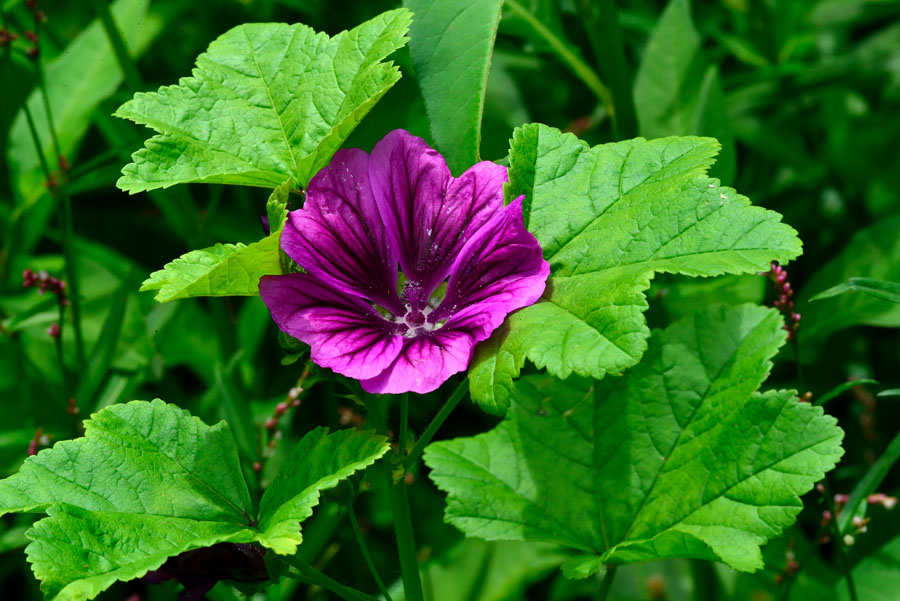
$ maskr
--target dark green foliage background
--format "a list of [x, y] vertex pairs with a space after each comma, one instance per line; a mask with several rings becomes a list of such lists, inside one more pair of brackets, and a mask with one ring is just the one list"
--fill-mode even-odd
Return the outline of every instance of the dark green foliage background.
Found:
[[[766, 387], [811, 391], [814, 399], [853, 377], [879, 381], [848, 390], [826, 405], [845, 431], [846, 455], [832, 477], [834, 492], [849, 492], [897, 434], [898, 398], [875, 393], [900, 387], [900, 310], [853, 292], [809, 306], [808, 298], [854, 275], [900, 281], [900, 3], [892, 1], [834, 0], [807, 1], [696, 0], [690, 9], [700, 46], [684, 79], [654, 80], [657, 95], [636, 94], [638, 115], [663, 105], [686, 111], [708, 65], [717, 66], [724, 94], [695, 115], [694, 133], [734, 140], [714, 174], [759, 205], [782, 213], [804, 241], [804, 255], [787, 267], [803, 318], [799, 338], [800, 370], [791, 345], [784, 347]], [[249, 483], [258, 488], [273, 477], [293, 442], [317, 424], [337, 428], [356, 408], [338, 386], [317, 384], [282, 424], [284, 435], [259, 478], [252, 471], [262, 424], [299, 378], [303, 363], [282, 366], [276, 331], [259, 299], [192, 299], [161, 305], [137, 289], [148, 274], [184, 252], [222, 242], [256, 242], [268, 192], [262, 189], [190, 185], [130, 197], [114, 187], [120, 170], [149, 133], [110, 114], [136, 91], [126, 81], [91, 113], [88, 130], [69, 159], [88, 348], [109, 349], [93, 365], [77, 419], [64, 411], [76, 375], [70, 335], [63, 349], [70, 373], [61, 375], [53, 344], [45, 331], [56, 315], [52, 302], [20, 286], [23, 268], [43, 269], [62, 277], [59, 224], [45, 190], [34, 204], [25, 202], [9, 167], [16, 158], [10, 132], [17, 113], [37, 82], [21, 52], [15, 60], [0, 59], [0, 388], [0, 477], [16, 472], [38, 427], [53, 441], [78, 436], [77, 420], [110, 403], [159, 397], [182, 406], [210, 423], [226, 418], [235, 431]], [[532, 120], [574, 132], [593, 145], [632, 136], [626, 119], [616, 130], [597, 99], [521, 16], [507, 6], [500, 23], [484, 111], [481, 156], [490, 160], [504, 159], [513, 127]], [[417, 542], [434, 566], [425, 582], [437, 600], [587, 599], [597, 584], [562, 579], [554, 549], [468, 542], [442, 520], [444, 499], [421, 472], [411, 490]], [[137, 61], [144, 91], [178, 81], [213, 39], [237, 24], [262, 21], [302, 22], [333, 35], [400, 4], [378, 0], [152, 0], [145, 26], [159, 31]], [[820, 494], [812, 492], [797, 526], [765, 548], [766, 570], [750, 576], [683, 560], [623, 568], [612, 594], [615, 599], [776, 599], [775, 577], [785, 569], [787, 549], [800, 555], [812, 542], [823, 508]], [[696, 280], [659, 276], [650, 291], [649, 325], [661, 328], [706, 303], [772, 302], [769, 281], [757, 276]], [[375, 590], [345, 517], [333, 503], [320, 507], [306, 526], [301, 555], [337, 579], [364, 590]], [[408, 48], [392, 56], [404, 74], [345, 144], [367, 150], [390, 129], [402, 128], [430, 140], [431, 134]], [[897, 516], [874, 507], [869, 532], [858, 536], [848, 559], [861, 567], [859, 590], [875, 599], [900, 599], [900, 574], [862, 563], [900, 534]], [[33, 516], [6, 516], [0, 525], [0, 590], [9, 599], [41, 599], [24, 557], [24, 533]], [[518, 3], [570, 46], [609, 83], [611, 77], [597, 64], [578, 0], [522, 0]], [[387, 493], [377, 483], [355, 506], [381, 572], [390, 582], [399, 577]], [[634, 80], [664, 6], [660, 1], [618, 1], [627, 72], [618, 76]], [[94, 18], [92, 1], [42, 1], [49, 20], [41, 35], [45, 60], [52, 61]], [[834, 555], [827, 549], [812, 554], [793, 590], [794, 598], [844, 598]], [[478, 434], [497, 422], [465, 402], [440, 432], [440, 439]], [[100, 599], [172, 599], [177, 588], [134, 582], [115, 585]], [[264, 599], [328, 599], [328, 593], [287, 581], [264, 592]], [[20, 32], [31, 25], [24, 1], [1, 0], [6, 26]], [[411, 406], [412, 430], [421, 432], [437, 408], [437, 395], [425, 395]], [[239, 598], [230, 586], [219, 584], [209, 598], [222, 601]], [[879, 491], [900, 494], [900, 474], [893, 471]], [[500, 584], [478, 593], [485, 580]], [[84, 65], [103, 57], [85, 55]]]

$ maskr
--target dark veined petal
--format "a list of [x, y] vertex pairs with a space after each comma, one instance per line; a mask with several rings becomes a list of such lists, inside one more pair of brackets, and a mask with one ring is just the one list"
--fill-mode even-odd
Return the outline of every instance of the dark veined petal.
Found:
[[523, 197], [519, 197], [492, 217], [465, 245], [452, 265], [446, 294], [442, 302], [427, 318], [432, 324], [447, 320], [446, 327], [459, 315], [473, 311], [492, 315], [490, 330], [477, 340], [483, 340], [500, 324], [508, 313], [536, 302], [543, 292], [550, 269], [549, 263], [544, 260], [538, 241], [524, 226], [521, 203]]
[[291, 274], [278, 276], [264, 276], [260, 282], [260, 294], [278, 327], [286, 333], [310, 345], [312, 360], [317, 364], [352, 378], [363, 379], [371, 378], [381, 373], [392, 364], [402, 349], [404, 340], [398, 331], [407, 329], [387, 321], [365, 302], [334, 289], [311, 274]]
[[304, 207], [289, 214], [281, 240], [282, 249], [303, 268], [324, 282], [345, 293], [366, 298], [402, 316], [404, 309], [397, 292], [397, 261], [393, 244], [383, 224], [369, 184], [368, 168], [369, 158], [364, 151], [356, 149], [338, 151], [329, 165], [321, 170], [310, 182]]
[[441, 330], [403, 339], [403, 345], [393, 362], [378, 375], [370, 379], [360, 381], [363, 389], [372, 393], [386, 393], [393, 394], [407, 392], [425, 393], [435, 390], [452, 375], [466, 369], [471, 358], [475, 343], [470, 333], [465, 330]]
[[431, 293], [447, 276], [453, 261], [465, 243], [502, 205], [503, 183], [507, 181], [507, 173], [504, 167], [488, 162], [477, 163], [458, 178], [452, 177], [442, 156], [420, 139], [400, 129], [391, 132], [374, 147], [369, 164], [369, 176], [375, 201], [395, 249], [403, 273], [412, 284], [407, 291], [407, 299], [415, 309], [424, 307]]

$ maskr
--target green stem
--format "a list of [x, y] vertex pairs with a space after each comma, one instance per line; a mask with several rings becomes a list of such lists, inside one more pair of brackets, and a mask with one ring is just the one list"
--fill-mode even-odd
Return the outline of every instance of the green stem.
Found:
[[607, 569], [602, 581], [597, 595], [595, 601], [606, 601], [618, 568], [617, 564], [612, 564], [607, 566]]
[[[615, 135], [620, 139], [632, 138], [638, 135], [638, 128], [632, 92], [632, 81], [626, 61], [622, 34], [619, 25], [618, 12], [614, 0], [581, 0], [580, 6], [589, 40], [596, 57], [596, 63], [610, 86], [614, 106], [613, 121]], [[599, 16], [595, 8], [599, 8]]]
[[[62, 243], [68, 289], [68, 298], [72, 306], [73, 327], [75, 335], [77, 363], [80, 372], [86, 367], [86, 355], [82, 329], [79, 285], [75, 260], [73, 218], [70, 198], [66, 188], [67, 173], [63, 172], [55, 187], [51, 186], [51, 190], [55, 190], [55, 195], [61, 210]], [[37, 57], [35, 64], [38, 76], [40, 90], [48, 127], [58, 164], [62, 167], [63, 156], [56, 131], [41, 59]], [[45, 158], [42, 163], [48, 182], [52, 180], [52, 174]], [[35, 128], [32, 132], [35, 145], [40, 151], [40, 139]], [[27, 109], [27, 99], [24, 104]]]
[[386, 601], [393, 601], [382, 579], [379, 574], [369, 551], [367, 545], [363, 536], [353, 509], [351, 505], [348, 512], [353, 530], [365, 562], [382, 595]]
[[852, 570], [849, 564], [845, 551], [843, 538], [838, 526], [837, 513], [831, 488], [829, 479], [827, 477], [823, 480], [825, 487], [825, 500], [832, 517], [829, 523], [832, 538], [841, 569], [845, 577], [851, 601], [859, 601], [859, 600], [852, 574]]
[[691, 559], [690, 563], [692, 578], [694, 585], [694, 601], [717, 601], [719, 598], [720, 584], [714, 565], [708, 561], [696, 559]]
[[106, 0], [93, 0], [94, 9], [103, 26], [114, 51], [117, 61], [124, 75], [127, 87], [132, 91], [139, 91], [145, 86], [135, 63], [128, 51], [123, 38], [114, 20]]
[[[389, 490], [402, 579], [406, 601], [424, 601], [424, 596], [416, 551], [411, 517], [407, 495], [407, 487], [402, 466], [402, 460], [395, 452], [385, 458], [383, 469]], [[378, 398], [369, 394], [366, 399], [367, 412], [379, 432], [383, 434], [387, 433], [386, 423], [378, 405]], [[399, 477], [395, 478], [393, 469], [395, 465], [401, 467]], [[407, 425], [401, 422], [400, 432], [405, 432]], [[407, 414], [403, 410], [401, 398], [401, 418]]]
[[300, 574], [309, 582], [317, 585], [333, 593], [346, 601], [377, 601], [377, 599], [358, 590], [344, 586], [316, 569], [311, 565], [295, 555], [285, 559], [291, 566], [297, 569]]
[[506, 0], [505, 4], [510, 10], [529, 24], [535, 32], [545, 40], [559, 57], [573, 72], [598, 98], [611, 115], [614, 111], [614, 104], [609, 89], [605, 87], [595, 72], [574, 52], [570, 49], [568, 45], [544, 25], [539, 19], [516, 0]]
[[404, 393], [400, 395], [401, 414], [400, 419], [400, 428], [398, 444], [398, 453], [401, 459], [405, 457], [406, 453], [406, 445], [408, 437], [408, 423], [409, 401], [409, 393]]
[[416, 442], [406, 458], [404, 464], [406, 468], [411, 467], [416, 461], [425, 448], [450, 414], [464, 397], [468, 390], [469, 383], [468, 379], [464, 379], [452, 393], [438, 413], [432, 420], [422, 435]]

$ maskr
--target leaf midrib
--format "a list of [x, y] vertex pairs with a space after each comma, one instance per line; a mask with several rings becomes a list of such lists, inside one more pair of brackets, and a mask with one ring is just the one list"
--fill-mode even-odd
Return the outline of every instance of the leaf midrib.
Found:
[[[298, 164], [292, 147], [289, 140], [280, 114], [277, 110], [272, 93], [271, 88], [265, 77], [257, 59], [253, 48], [251, 39], [247, 31], [246, 25], [242, 25], [241, 30], [247, 41], [247, 45], [252, 59], [269, 100], [271, 108], [279, 125], [281, 133], [293, 165], [293, 175], [296, 177], [298, 170]], [[292, 38], [297, 32], [296, 26], [292, 32]]]

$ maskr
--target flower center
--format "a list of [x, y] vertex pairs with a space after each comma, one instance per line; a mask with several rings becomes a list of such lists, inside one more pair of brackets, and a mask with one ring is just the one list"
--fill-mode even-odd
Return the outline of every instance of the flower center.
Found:
[[425, 316], [423, 312], [418, 310], [413, 309], [407, 313], [404, 319], [405, 322], [409, 327], [414, 328], [422, 326], [425, 324]]

